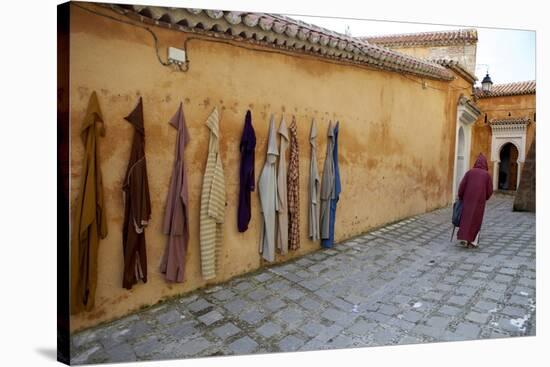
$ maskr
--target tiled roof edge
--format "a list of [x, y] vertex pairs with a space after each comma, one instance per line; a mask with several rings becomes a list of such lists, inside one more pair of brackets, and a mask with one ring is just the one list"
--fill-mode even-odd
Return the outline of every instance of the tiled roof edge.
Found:
[[454, 71], [462, 77], [469, 82], [473, 84], [478, 80], [476, 76], [469, 71], [464, 68], [460, 62], [456, 60], [440, 58], [441, 59], [428, 59], [426, 60], [431, 61], [443, 66], [447, 67]]
[[246, 42], [281, 49], [292, 52], [311, 54], [320, 57], [338, 60], [345, 63], [365, 65], [377, 69], [405, 73], [428, 78], [450, 81], [455, 77], [442, 66], [411, 56], [406, 55], [381, 47], [363, 42], [355, 38], [281, 15], [272, 14], [183, 8], [175, 8], [141, 5], [99, 4], [141, 22], [186, 32], [200, 33], [209, 36], [227, 38], [235, 41]]
[[508, 125], [529, 124], [530, 122], [530, 118], [528, 117], [510, 117], [506, 118], [490, 119], [490, 125]]
[[475, 88], [474, 93], [477, 99], [486, 98], [499, 97], [506, 96], [523, 95], [536, 94], [536, 81], [532, 80], [528, 81], [524, 81], [508, 83], [500, 84], [493, 84], [491, 92], [486, 92], [482, 91], [479, 87]]
[[478, 40], [477, 30], [473, 28], [464, 29], [414, 33], [400, 34], [373, 36], [360, 37], [360, 39], [369, 43], [392, 48], [401, 48], [419, 46], [441, 46], [460, 45], [475, 44]]

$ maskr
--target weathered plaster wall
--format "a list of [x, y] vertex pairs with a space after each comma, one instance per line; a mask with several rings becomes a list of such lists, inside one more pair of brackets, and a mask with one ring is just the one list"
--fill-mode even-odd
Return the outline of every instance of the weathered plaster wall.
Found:
[[[492, 176], [493, 170], [493, 164], [491, 161], [491, 145], [492, 133], [488, 122], [493, 119], [512, 117], [523, 117], [527, 116], [531, 119], [531, 123], [527, 127], [525, 152], [527, 153], [532, 142], [533, 142], [536, 125], [534, 119], [534, 115], [536, 111], [536, 95], [526, 95], [508, 96], [485, 98], [478, 99], [476, 103], [479, 107], [482, 113], [474, 125], [472, 133], [472, 145], [470, 167], [473, 165], [478, 154], [482, 153], [487, 157], [489, 165], [489, 171]], [[485, 113], [487, 116], [487, 123], [485, 123]]]
[[[322, 170], [326, 148], [326, 133], [329, 120], [340, 119], [340, 165], [343, 190], [338, 208], [336, 227], [336, 241], [341, 241], [380, 225], [446, 205], [450, 202], [456, 111], [456, 103], [461, 89], [467, 87], [464, 81], [448, 82], [428, 81], [429, 88], [423, 88], [420, 81], [410, 76], [329, 63], [319, 59], [253, 51], [225, 44], [193, 40], [188, 43], [190, 71], [182, 73], [160, 65], [155, 54], [152, 36], [145, 30], [95, 15], [73, 6], [71, 17], [71, 201], [73, 209], [81, 178], [82, 145], [79, 131], [91, 91], [97, 91], [106, 124], [106, 136], [99, 141], [109, 234], [100, 244], [96, 308], [91, 312], [71, 317], [71, 330], [78, 330], [118, 317], [167, 297], [187, 292], [206, 285], [200, 274], [199, 233], [199, 200], [209, 135], [204, 122], [215, 105], [221, 113], [221, 151], [226, 177], [227, 203], [219, 275], [209, 283], [217, 283], [264, 266], [258, 253], [261, 219], [257, 194], [253, 194], [251, 223], [248, 231], [242, 234], [237, 231], [236, 218], [238, 192], [239, 142], [246, 110], [251, 108], [257, 137], [256, 178], [264, 164], [269, 115], [275, 112], [278, 126], [282, 112], [290, 123], [292, 113], [297, 117], [300, 152], [301, 249], [284, 257], [279, 256], [277, 261], [283, 261], [318, 249], [320, 245], [307, 239], [307, 186], [310, 152], [308, 142], [311, 119], [316, 118], [320, 134], [318, 140], [318, 163]], [[146, 138], [146, 150], [152, 206], [152, 219], [146, 231], [149, 281], [128, 291], [121, 286], [123, 260], [121, 230], [123, 218], [122, 183], [130, 151], [132, 128], [123, 118], [135, 107], [139, 96], [143, 96]], [[173, 160], [176, 131], [167, 122], [183, 100], [191, 141], [185, 153], [190, 191], [190, 237], [184, 284], [167, 284], [157, 269], [167, 240], [160, 230]], [[159, 39], [162, 56], [168, 46], [182, 47], [186, 33], [153, 27]], [[104, 13], [115, 14], [102, 8], [86, 5]]]
[[467, 45], [432, 46], [399, 47], [392, 48], [396, 51], [421, 58], [441, 59], [442, 58], [456, 60], [467, 70], [475, 75], [476, 53], [477, 48], [475, 44], [469, 44]]

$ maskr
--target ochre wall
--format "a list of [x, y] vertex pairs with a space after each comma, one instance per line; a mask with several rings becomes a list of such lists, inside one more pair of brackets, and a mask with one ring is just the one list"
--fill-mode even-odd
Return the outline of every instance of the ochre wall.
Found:
[[469, 44], [465, 45], [432, 46], [397, 47], [393, 48], [395, 51], [417, 57], [421, 58], [440, 59], [450, 59], [458, 61], [463, 67], [471, 73], [475, 74], [476, 55], [477, 45], [475, 44]]
[[[526, 155], [533, 140], [536, 126], [534, 119], [534, 115], [536, 111], [536, 94], [523, 95], [482, 98], [478, 99], [476, 103], [482, 112], [482, 113], [474, 125], [472, 132], [472, 143], [470, 167], [474, 164], [475, 160], [479, 153], [483, 153], [486, 157], [488, 161], [490, 174], [493, 175], [493, 164], [491, 160], [491, 147], [492, 133], [488, 122], [492, 119], [499, 118], [515, 117], [519, 118], [528, 116], [531, 120], [527, 128], [525, 153]], [[487, 123], [485, 123], [485, 114], [487, 114]]]
[[[449, 204], [453, 169], [456, 105], [460, 92], [469, 87], [462, 79], [451, 83], [428, 80], [428, 89], [416, 78], [388, 72], [330, 63], [316, 58], [260, 52], [224, 44], [193, 40], [188, 43], [189, 72], [177, 72], [161, 65], [157, 60], [151, 35], [145, 30], [96, 15], [72, 5], [71, 22], [71, 205], [73, 210], [80, 183], [83, 148], [79, 132], [90, 94], [97, 91], [106, 126], [106, 136], [98, 140], [109, 233], [100, 243], [96, 306], [93, 311], [71, 317], [71, 330], [77, 330], [119, 317], [168, 297], [190, 291], [206, 285], [200, 274], [199, 233], [199, 200], [209, 136], [205, 121], [215, 105], [221, 113], [221, 151], [226, 178], [227, 202], [219, 275], [208, 283], [218, 283], [265, 265], [258, 254], [261, 219], [257, 193], [253, 193], [251, 222], [247, 233], [237, 232], [236, 217], [238, 193], [239, 142], [246, 110], [251, 109], [258, 142], [256, 153], [256, 179], [264, 163], [269, 115], [275, 113], [278, 127], [282, 112], [290, 124], [292, 113], [297, 117], [300, 152], [300, 222], [301, 248], [285, 257], [278, 256], [278, 263], [316, 250], [320, 245], [307, 239], [307, 186], [310, 151], [308, 141], [311, 119], [315, 116], [318, 126], [318, 165], [322, 171], [326, 147], [326, 133], [329, 120], [340, 119], [340, 168], [343, 189], [338, 208], [335, 239], [339, 241], [358, 235], [374, 227]], [[152, 218], [146, 232], [149, 279], [147, 284], [138, 283], [129, 291], [122, 288], [122, 234], [123, 208], [121, 187], [129, 156], [133, 131], [131, 125], [123, 119], [135, 107], [139, 96], [143, 96], [146, 139], [146, 155], [152, 205]], [[174, 154], [176, 131], [168, 123], [181, 101], [185, 102], [184, 109], [191, 140], [184, 154], [189, 183], [190, 242], [186, 261], [185, 282], [181, 284], [167, 284], [157, 269], [167, 240], [161, 228]], [[159, 47], [162, 58], [168, 46], [182, 47], [186, 33], [155, 27], [151, 27], [159, 38]], [[118, 17], [115, 13], [86, 3], [89, 8]]]

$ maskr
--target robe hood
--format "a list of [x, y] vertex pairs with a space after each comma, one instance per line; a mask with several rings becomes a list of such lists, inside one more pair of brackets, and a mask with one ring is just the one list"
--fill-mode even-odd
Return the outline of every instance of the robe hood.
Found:
[[[268, 143], [267, 158], [269, 162], [274, 164], [276, 160], [276, 156], [280, 155], [279, 154], [277, 146], [275, 128], [275, 124], [274, 117], [272, 114], [271, 118], [269, 132]], [[270, 157], [274, 157], [271, 160]]]
[[134, 126], [136, 131], [143, 135], [144, 135], [144, 125], [143, 112], [142, 97], [140, 97], [137, 105], [134, 109], [125, 119], [129, 122]]
[[484, 155], [480, 153], [476, 160], [475, 165], [474, 163], [474, 168], [485, 169], [483, 170], [488, 170], [488, 166], [487, 161]]
[[105, 130], [103, 116], [100, 108], [99, 103], [96, 92], [94, 90], [89, 101], [86, 113], [83, 124], [81, 129], [81, 133], [84, 138], [87, 130], [96, 122], [100, 122], [99, 131], [98, 131], [101, 136], [105, 136]]
[[183, 137], [183, 144], [186, 146], [190, 139], [189, 137], [189, 133], [187, 128], [185, 119], [183, 111], [183, 106], [181, 101], [178, 109], [174, 115], [170, 120], [169, 123], [181, 133]]

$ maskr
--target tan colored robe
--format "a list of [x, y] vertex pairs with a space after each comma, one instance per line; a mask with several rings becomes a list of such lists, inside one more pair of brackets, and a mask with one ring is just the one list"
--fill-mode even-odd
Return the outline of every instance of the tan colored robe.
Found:
[[258, 185], [258, 190], [262, 215], [262, 223], [261, 236], [259, 248], [260, 253], [265, 260], [272, 262], [275, 260], [276, 236], [276, 212], [278, 208], [277, 189], [276, 161], [279, 154], [277, 147], [276, 140], [275, 124], [273, 114], [270, 121], [267, 150], [265, 163], [259, 178]]
[[316, 142], [317, 136], [317, 128], [315, 118], [312, 121], [309, 140], [311, 152], [310, 165], [309, 188], [309, 236], [313, 241], [317, 241], [320, 239], [319, 224], [319, 196], [320, 180], [317, 161], [317, 146]]
[[200, 219], [200, 242], [202, 275], [205, 280], [211, 279], [216, 277], [217, 266], [221, 247], [226, 198], [224, 174], [222, 162], [219, 150], [219, 142], [220, 136], [218, 111], [215, 107], [207, 120], [206, 124], [210, 131], [209, 147], [207, 161], [203, 181], [201, 198]]
[[294, 115], [289, 129], [290, 131], [290, 150], [287, 181], [288, 183], [288, 198], [289, 220], [289, 227], [288, 231], [289, 241], [289, 249], [295, 251], [300, 247], [300, 234], [299, 225], [300, 221], [299, 216], [300, 211], [299, 190], [299, 150], [297, 134], [297, 125]]
[[105, 136], [104, 122], [95, 90], [91, 95], [84, 120], [81, 129], [81, 134], [85, 147], [82, 167], [81, 184], [72, 223], [71, 250], [71, 314], [75, 314], [84, 310], [89, 311], [94, 307], [97, 282], [97, 260], [99, 240], [105, 238], [108, 232], [105, 211], [100, 161], [97, 146], [98, 136]]
[[287, 170], [286, 153], [289, 143], [289, 132], [283, 115], [278, 132], [280, 139], [279, 158], [277, 174], [277, 199], [278, 203], [277, 216], [278, 220], [277, 231], [277, 248], [281, 254], [286, 254], [288, 251], [289, 240], [288, 242], [288, 232], [289, 228], [288, 221], [288, 205], [287, 182]]

